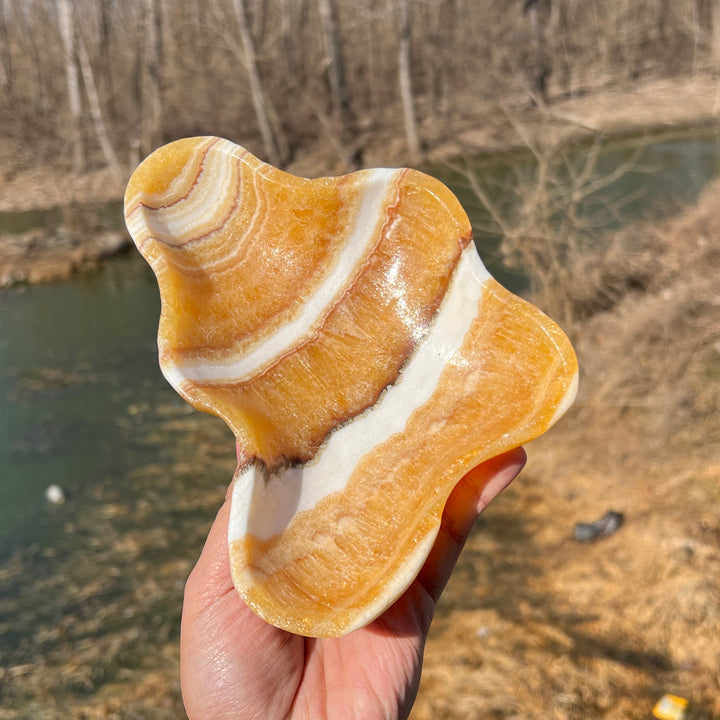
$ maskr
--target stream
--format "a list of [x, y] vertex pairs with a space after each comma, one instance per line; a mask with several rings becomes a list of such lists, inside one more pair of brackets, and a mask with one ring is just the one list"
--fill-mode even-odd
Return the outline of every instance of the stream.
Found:
[[[185, 456], [203, 458], [203, 438], [183, 424], [193, 412], [165, 382], [157, 365], [156, 335], [160, 300], [153, 274], [136, 252], [132, 252], [104, 264], [98, 271], [48, 285], [15, 287], [0, 292], [0, 568], [25, 547], [36, 545], [62, 546], [68, 560], [88, 542], [87, 533], [69, 531], [83, 516], [107, 518], [118, 505], [125, 509], [121, 535], [142, 520], [133, 515], [133, 508], [146, 514], [143, 497], [198, 491], [200, 486], [213, 488], [213, 498], [222, 499], [223, 486], [230, 481], [234, 456], [232, 438], [220, 420], [208, 416], [199, 422], [217, 442], [214, 451], [225, 458], [207, 466], [212, 477], [199, 479], [191, 464], [179, 465], [177, 443], [183, 439]], [[658, 139], [646, 145], [636, 166], [603, 191], [586, 199], [588, 213], [601, 206], [618, 208], [606, 225], [616, 226], [636, 218], [654, 218], [694, 200], [708, 181], [720, 174], [720, 154], [716, 135], [701, 135]], [[523, 291], [525, 279], [498, 264], [496, 234], [486, 231], [489, 220], [464, 178], [445, 166], [432, 170], [454, 188], [474, 224], [479, 252], [498, 279], [516, 291]], [[477, 171], [499, 203], [513, 176], [531, 167], [526, 155], [478, 162]], [[637, 141], [627, 140], [604, 148], [596, 172], [606, 174], [636, 153]], [[177, 533], [178, 517], [193, 518], [190, 508], [154, 516], [151, 522], [164, 522]], [[52, 506], [45, 500], [45, 488], [57, 483], [69, 498], [64, 506]], [[172, 473], [184, 475], [185, 490], [179, 490]], [[5, 218], [5, 223], [18, 223], [25, 230], [28, 219]]]
[[[164, 403], [184, 405], [159, 374], [155, 338], [160, 302], [154, 278], [142, 259], [134, 252], [106, 264], [98, 271], [48, 285], [18, 287], [0, 292], [0, 532], [0, 538], [46, 512], [45, 490], [49, 484], [59, 484], [70, 496], [87, 485], [106, 479], [119, 482], [128, 471], [149, 459], [141, 438], [152, 418], [152, 408]], [[620, 212], [608, 217], [607, 225], [617, 225], [634, 218], [656, 216], [694, 200], [706, 183], [720, 171], [720, 155], [716, 136], [700, 135], [665, 139], [646, 145], [635, 167], [603, 191], [586, 199], [588, 214], [597, 206], [619, 205]], [[497, 236], [487, 232], [488, 218], [465, 178], [445, 166], [432, 171], [451, 185], [470, 215], [481, 254], [496, 278], [518, 293], [525, 288], [525, 277], [502, 266], [496, 254]], [[513, 176], [528, 171], [529, 159], [522, 155], [479, 162], [475, 170], [499, 203]], [[599, 174], [606, 174], [635, 154], [638, 141], [625, 140], [604, 148], [596, 169]], [[0, 222], [26, 228], [33, 218], [0, 218]], [[59, 211], [44, 214], [54, 223]], [[137, 422], [140, 406], [144, 409], [143, 423]], [[121, 212], [116, 203], [111, 212]]]
[[[0, 290], [0, 715], [25, 720], [54, 720], [58, 717], [112, 717], [172, 720], [184, 716], [178, 683], [180, 616], [185, 581], [202, 547], [211, 521], [223, 498], [235, 465], [232, 434], [218, 418], [193, 411], [166, 383], [158, 368], [156, 338], [160, 302], [154, 276], [139, 254], [133, 251], [105, 263], [100, 269], [68, 281]], [[630, 157], [634, 166], [607, 187], [584, 198], [581, 211], [588, 220], [612, 229], [632, 220], [662, 217], [695, 199], [708, 181], [720, 174], [720, 154], [716, 136], [704, 135], [654, 139], [637, 158], [637, 139], [604, 147], [595, 169], [601, 179]], [[522, 293], [527, 283], [522, 273], [507, 270], [499, 263], [498, 236], [463, 175], [445, 166], [430, 169], [454, 189], [471, 217], [480, 254], [494, 275], [511, 289]], [[507, 192], [518, 175], [527, 176], [533, 165], [525, 155], [479, 161], [476, 169], [489, 196], [500, 208], [509, 202]], [[0, 218], [0, 227], [23, 232], [35, 222], [57, 223], [62, 211]], [[45, 500], [45, 490], [53, 483], [63, 488], [67, 501], [57, 506]], [[582, 147], [570, 156], [570, 167], [582, 168]]]

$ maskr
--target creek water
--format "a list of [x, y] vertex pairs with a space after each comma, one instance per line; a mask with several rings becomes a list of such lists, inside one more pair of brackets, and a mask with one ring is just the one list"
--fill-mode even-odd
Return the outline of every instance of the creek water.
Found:
[[69, 281], [9, 290], [0, 296], [0, 536], [26, 523], [32, 525], [35, 513], [44, 509], [44, 488], [57, 483], [70, 497], [80, 486], [105, 480], [122, 481], [123, 474], [140, 461], [137, 450], [138, 430], [132, 422], [133, 409], [141, 403], [174, 402], [174, 395], [159, 372], [154, 338], [160, 308], [154, 277], [142, 261], [131, 254], [107, 264], [97, 273], [81, 275]]
[[[47, 520], [48, 506], [43, 496], [47, 485], [58, 484], [71, 496], [98, 482], [122, 483], [127, 472], [150, 459], [143, 438], [152, 426], [156, 405], [183, 405], [158, 371], [155, 336], [159, 309], [158, 291], [150, 270], [136, 254], [132, 253], [104, 265], [98, 272], [43, 286], [21, 287], [0, 292], [0, 541], [21, 535], [27, 539]], [[716, 136], [704, 135], [661, 139], [647, 145], [634, 167], [601, 192], [587, 199], [588, 214], [598, 205], [619, 207], [606, 224], [621, 223], [639, 216], [654, 216], [694, 199], [706, 183], [720, 172], [720, 155]], [[434, 170], [452, 186], [471, 215], [480, 251], [499, 280], [517, 291], [523, 288], [524, 278], [501, 267], [494, 255], [497, 238], [486, 231], [487, 217], [465, 179], [445, 167]], [[476, 169], [500, 199], [513, 176], [531, 166], [526, 155], [479, 162]], [[612, 144], [603, 151], [595, 172], [606, 175], [637, 152], [638, 140]], [[136, 422], [139, 407], [143, 407], [142, 422]]]
[[[581, 189], [576, 208], [577, 217], [589, 235], [601, 240], [603, 233], [616, 229], [631, 221], [660, 219], [695, 201], [706, 183], [720, 174], [720, 138], [717, 131], [680, 136], [661, 136], [615, 140], [601, 146], [587, 178], [574, 184]], [[496, 278], [514, 292], [522, 293], [528, 286], [522, 270], [504, 267], [500, 254], [498, 229], [462, 170], [446, 166], [435, 166], [430, 171], [451, 187], [462, 203], [472, 222], [476, 243], [485, 263]], [[533, 189], [537, 171], [537, 161], [527, 152], [518, 152], [508, 156], [490, 157], [473, 164], [473, 169], [489, 201], [507, 218], [525, 200], [517, 188]], [[570, 174], [577, 178], [585, 172], [590, 146], [581, 144], [565, 148], [562, 157], [556, 156], [553, 168], [561, 181], [548, 187], [549, 202], [559, 209], [566, 199], [553, 194], [571, 187]]]

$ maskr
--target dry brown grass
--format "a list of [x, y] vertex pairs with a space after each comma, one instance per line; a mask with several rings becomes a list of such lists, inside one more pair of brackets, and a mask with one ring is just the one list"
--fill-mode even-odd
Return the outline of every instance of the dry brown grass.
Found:
[[[582, 374], [581, 391], [576, 406], [559, 425], [529, 448], [530, 463], [523, 475], [481, 520], [453, 576], [427, 646], [425, 672], [412, 720], [470, 720], [474, 718], [647, 719], [660, 695], [669, 691], [691, 700], [691, 717], [709, 719], [720, 715], [720, 273], [720, 182], [707, 188], [699, 204], [658, 228], [620, 235], [596, 269], [598, 286], [613, 276], [611, 308], [593, 315], [574, 329]], [[610, 508], [625, 513], [626, 522], [617, 534], [587, 546], [572, 540], [574, 523], [599, 518]]]

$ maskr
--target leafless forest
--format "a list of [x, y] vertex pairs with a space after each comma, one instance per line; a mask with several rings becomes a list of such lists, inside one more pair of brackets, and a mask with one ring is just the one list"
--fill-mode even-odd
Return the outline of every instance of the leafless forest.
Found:
[[427, 128], [440, 128], [449, 135], [463, 118], [504, 97], [542, 106], [606, 86], [631, 84], [639, 79], [712, 73], [720, 64], [720, 2], [711, 0], [289, 0], [0, 0], [0, 132], [58, 166], [79, 171], [101, 162], [118, 174], [160, 143], [182, 135], [213, 132], [244, 143], [271, 162], [285, 166], [305, 147], [320, 144], [333, 148], [343, 166], [361, 165], [367, 139], [378, 134], [403, 139], [409, 159], [422, 155]]

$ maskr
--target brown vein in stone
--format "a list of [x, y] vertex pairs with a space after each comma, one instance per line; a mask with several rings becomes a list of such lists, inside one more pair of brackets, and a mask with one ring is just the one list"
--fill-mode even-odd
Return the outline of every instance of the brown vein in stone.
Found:
[[[338, 302], [327, 312], [320, 327], [307, 339], [247, 381], [223, 384], [183, 383], [182, 391], [193, 403], [224, 417], [242, 441], [247, 442], [249, 454], [261, 458], [272, 471], [288, 462], [302, 462], [311, 458], [332, 430], [372, 406], [387, 386], [393, 384], [414, 347], [413, 334], [427, 328], [441, 303], [462, 250], [470, 241], [470, 231], [448, 237], [441, 243], [428, 232], [417, 234], [412, 228], [394, 223], [399, 212], [412, 215], [411, 210], [400, 205], [417, 203], [422, 191], [411, 185], [403, 188], [384, 222], [382, 237]], [[407, 328], [388, 285], [387, 260], [404, 252], [402, 279], [408, 286], [407, 295], [417, 318], [418, 328]], [[416, 238], [417, 247], [408, 250], [403, 247], [409, 233]], [[432, 248], [435, 255], [432, 263], [426, 256], [426, 248]]]
[[[192, 165], [197, 165], [198, 170], [191, 175], [192, 181], [184, 194], [176, 197], [172, 201], [165, 204], [149, 204], [139, 198], [146, 193], [139, 191], [132, 197], [138, 198], [128, 204], [125, 208], [125, 216], [129, 217], [141, 207], [152, 211], [170, 208], [176, 205], [188, 197], [197, 183], [202, 173], [206, 158], [212, 147], [220, 142], [220, 138], [204, 138], [205, 143], [209, 139], [213, 140], [204, 149], [199, 160], [195, 158], [191, 158], [191, 162], [186, 163], [183, 167], [183, 175], [188, 171], [188, 167]], [[189, 144], [198, 138], [193, 138], [182, 141]], [[164, 195], [170, 195], [170, 187], [164, 193]], [[161, 153], [165, 148], [160, 148]], [[202, 144], [195, 143], [200, 147]]]
[[[404, 430], [377, 446], [360, 461], [344, 490], [322, 499], [315, 508], [300, 513], [282, 534], [264, 541], [248, 536], [232, 544], [231, 557], [245, 600], [262, 609], [263, 617], [295, 632], [302, 632], [307, 618], [314, 620], [313, 633], [336, 635], [346, 623], [382, 597], [391, 579], [401, 571], [416, 545], [438, 522], [447, 496], [462, 475], [483, 460], [528, 441], [546, 430], [571, 383], [576, 367], [571, 346], [565, 337], [545, 330], [549, 322], [536, 308], [513, 296], [493, 280], [488, 280], [473, 323], [458, 353], [464, 361], [446, 366], [430, 399], [412, 412]], [[343, 539], [342, 547], [329, 541], [338, 536]], [[337, 581], [350, 571], [349, 583]], [[312, 565], [309, 569], [308, 548], [312, 548]]]

